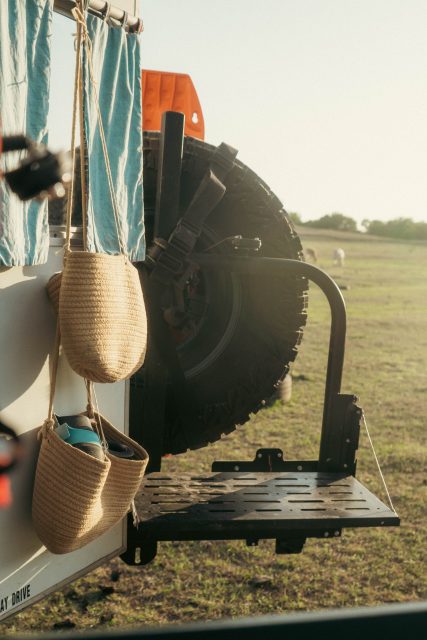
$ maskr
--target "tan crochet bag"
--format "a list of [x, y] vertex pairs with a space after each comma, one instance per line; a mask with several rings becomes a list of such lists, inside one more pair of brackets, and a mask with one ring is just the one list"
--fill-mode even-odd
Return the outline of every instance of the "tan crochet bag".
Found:
[[54, 274], [47, 283], [48, 295], [59, 317], [63, 348], [72, 369], [81, 376], [95, 382], [110, 383], [128, 378], [142, 366], [145, 358], [147, 342], [147, 320], [142, 290], [137, 269], [122, 255], [115, 256], [81, 251], [68, 252], [64, 264], [63, 273]]
[[147, 324], [143, 297], [138, 271], [123, 254], [115, 256], [80, 251], [68, 253], [65, 260], [59, 298], [59, 317], [63, 348], [72, 369], [82, 376], [93, 381], [107, 383], [129, 378], [142, 365], [145, 356], [147, 340]]
[[[62, 346], [72, 369], [80, 375], [95, 382], [110, 383], [129, 378], [143, 364], [147, 343], [147, 321], [142, 290], [138, 272], [127, 257], [127, 248], [117, 204], [100, 113], [98, 108], [98, 121], [105, 161], [107, 181], [111, 199], [116, 231], [121, 254], [115, 255], [87, 252], [87, 195], [85, 178], [84, 153], [81, 154], [82, 209], [83, 229], [83, 251], [71, 251], [70, 235], [74, 184], [76, 114], [78, 97], [82, 105], [81, 60], [80, 52], [82, 40], [86, 47], [89, 62], [91, 58], [85, 22], [77, 12], [78, 31], [72, 143], [73, 163], [72, 180], [67, 206], [67, 226], [63, 272], [52, 277], [48, 284], [48, 292], [59, 315]], [[82, 111], [80, 107], [80, 132], [84, 130]], [[82, 135], [80, 147], [84, 148], [84, 139]], [[92, 80], [92, 66], [90, 62], [90, 75]]]
[[145, 450], [134, 441], [119, 431], [104, 417], [94, 412], [90, 400], [87, 415], [94, 418], [102, 442], [113, 440], [132, 447], [138, 459], [132, 460], [111, 456], [105, 448], [105, 460], [99, 460], [63, 441], [55, 432], [52, 408], [49, 409], [50, 415], [40, 430], [41, 445], [37, 466], [33, 493], [32, 514], [34, 527], [41, 541], [51, 553], [62, 554], [79, 549], [109, 530], [123, 518], [130, 509], [143, 477], [148, 461], [148, 456]]

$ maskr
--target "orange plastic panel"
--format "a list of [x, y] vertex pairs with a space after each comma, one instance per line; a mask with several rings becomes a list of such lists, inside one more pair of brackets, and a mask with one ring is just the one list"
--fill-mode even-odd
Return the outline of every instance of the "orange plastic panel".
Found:
[[190, 76], [186, 74], [148, 70], [142, 69], [143, 130], [159, 131], [161, 127], [161, 117], [163, 112], [168, 110], [184, 113], [185, 117], [185, 135], [190, 136], [204, 140], [204, 118], [198, 97]]

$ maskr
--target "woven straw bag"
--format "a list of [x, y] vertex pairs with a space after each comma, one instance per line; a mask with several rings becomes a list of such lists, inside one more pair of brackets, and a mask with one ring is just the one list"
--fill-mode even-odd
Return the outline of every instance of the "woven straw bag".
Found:
[[122, 255], [112, 256], [105, 254], [79, 252], [69, 252], [62, 272], [54, 274], [48, 281], [46, 288], [53, 307], [59, 315], [63, 348], [72, 369], [81, 376], [95, 382], [110, 383], [129, 378], [142, 366], [145, 358], [147, 343], [147, 321], [144, 300], [137, 269]]
[[57, 554], [69, 553], [84, 546], [109, 530], [126, 515], [137, 492], [143, 477], [148, 460], [147, 452], [134, 441], [120, 432], [100, 414], [95, 413], [94, 417], [101, 426], [105, 436], [132, 447], [140, 459], [134, 460], [119, 458], [106, 452], [105, 460], [100, 460], [64, 442], [55, 432], [52, 427], [52, 421], [47, 420], [41, 431], [42, 441], [37, 465], [33, 495], [32, 514], [34, 527], [40, 539], [50, 552]]
[[143, 364], [147, 342], [147, 321], [142, 290], [137, 270], [124, 255], [110, 255], [80, 251], [68, 253], [65, 260], [59, 297], [59, 320], [63, 348], [72, 369], [83, 377], [96, 382], [109, 383], [129, 378]]
[[[76, 153], [75, 142], [77, 102], [83, 105], [83, 90], [81, 64], [81, 46], [86, 47], [90, 71], [89, 76], [97, 95], [91, 60], [91, 49], [81, 4], [75, 15], [78, 28], [76, 54], [76, 71], [71, 149], [73, 159], [72, 180], [67, 202], [67, 222], [63, 272], [52, 277], [48, 284], [48, 292], [59, 316], [62, 346], [72, 369], [81, 376], [94, 382], [109, 383], [127, 379], [143, 365], [147, 344], [147, 321], [142, 290], [138, 272], [128, 259], [122, 219], [119, 210], [107, 150], [101, 115], [98, 104], [98, 127], [101, 138], [106, 170], [106, 182], [110, 196], [120, 255], [87, 252], [87, 202], [88, 196], [86, 188], [85, 154], [81, 153], [81, 176], [83, 239], [83, 251], [71, 251], [70, 237], [74, 186]], [[85, 148], [83, 108], [79, 108], [81, 148]]]

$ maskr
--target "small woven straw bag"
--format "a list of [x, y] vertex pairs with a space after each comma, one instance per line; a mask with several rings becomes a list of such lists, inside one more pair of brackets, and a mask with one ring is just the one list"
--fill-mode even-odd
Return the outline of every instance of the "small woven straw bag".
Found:
[[48, 418], [40, 430], [41, 446], [36, 471], [32, 507], [32, 515], [34, 528], [41, 541], [49, 551], [55, 554], [65, 554], [81, 548], [106, 532], [119, 522], [132, 508], [133, 500], [141, 483], [148, 461], [148, 455], [142, 447], [118, 430], [104, 417], [94, 411], [90, 399], [86, 415], [91, 417], [102, 442], [113, 440], [132, 447], [138, 459], [124, 459], [109, 454], [106, 447], [104, 460], [100, 460], [64, 442], [55, 432], [51, 401]]
[[[82, 105], [81, 58], [81, 41], [86, 47], [92, 79], [91, 49], [84, 20], [77, 11], [78, 31], [72, 141], [73, 166], [71, 186], [67, 206], [67, 226], [63, 269], [62, 274], [55, 274], [48, 283], [48, 293], [59, 315], [62, 346], [72, 369], [81, 376], [94, 382], [109, 383], [127, 379], [142, 366], [145, 357], [147, 342], [147, 320], [142, 290], [138, 272], [129, 260], [110, 167], [96, 90], [94, 83], [98, 115], [98, 122], [106, 168], [106, 174], [120, 250], [119, 256], [87, 252], [87, 196], [84, 160], [85, 154], [81, 154], [82, 208], [83, 230], [83, 251], [71, 251], [70, 235], [74, 184], [76, 111], [78, 96]], [[82, 108], [80, 108], [81, 149], [84, 147]]]
[[147, 323], [145, 307], [138, 271], [124, 255], [113, 256], [109, 255], [82, 251], [70, 251], [65, 255], [63, 272], [54, 274], [49, 280], [46, 288], [54, 309], [59, 315], [63, 348], [72, 369], [80, 375], [95, 382], [110, 383], [129, 378], [142, 366], [145, 357], [147, 341]]
[[59, 297], [59, 319], [63, 348], [72, 369], [81, 376], [96, 382], [110, 383], [129, 378], [143, 364], [147, 341], [147, 323], [144, 302], [138, 272], [125, 255], [114, 256], [103, 254], [80, 251], [66, 253], [62, 275]]

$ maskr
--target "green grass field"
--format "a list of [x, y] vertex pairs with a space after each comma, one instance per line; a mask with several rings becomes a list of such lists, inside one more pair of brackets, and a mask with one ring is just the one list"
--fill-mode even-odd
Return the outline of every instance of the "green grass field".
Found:
[[[156, 561], [144, 568], [130, 568], [118, 560], [112, 561], [5, 623], [1, 630], [5, 633], [50, 630], [63, 627], [76, 629], [151, 625], [342, 607], [350, 607], [427, 599], [427, 372], [427, 246], [368, 238], [354, 234], [335, 234], [301, 229], [303, 245], [317, 249], [320, 267], [329, 272], [343, 288], [348, 310], [348, 338], [342, 391], [359, 396], [396, 510], [403, 520], [400, 528], [345, 531], [341, 540], [308, 540], [301, 556], [275, 556], [273, 542], [262, 542], [258, 548], [247, 548], [243, 542], [161, 543]], [[165, 461], [164, 470], [208, 470], [213, 459], [251, 459], [259, 446], [280, 446], [288, 459], [317, 457], [321, 418], [328, 335], [328, 308], [319, 291], [312, 285], [309, 300], [309, 319], [294, 370], [292, 402], [283, 407], [277, 403], [253, 416], [249, 423], [222, 441], [205, 449]], [[366, 436], [362, 431], [357, 477], [383, 500], [387, 501]], [[343, 269], [332, 265], [332, 250], [342, 245], [347, 257]]]

